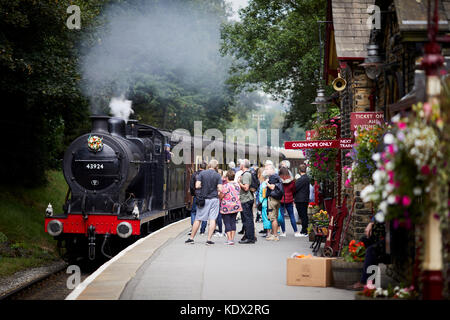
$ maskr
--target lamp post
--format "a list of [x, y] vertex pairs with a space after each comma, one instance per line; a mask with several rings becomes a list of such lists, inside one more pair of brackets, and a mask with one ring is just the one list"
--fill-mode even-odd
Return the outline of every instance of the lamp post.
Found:
[[[423, 274], [423, 298], [426, 300], [442, 300], [443, 283], [442, 268], [443, 270], [442, 242], [442, 235], [439, 224], [439, 221], [434, 218], [432, 212], [428, 212], [425, 224], [424, 251]], [[434, 0], [434, 15], [431, 20], [431, 1], [428, 1], [428, 35], [429, 41], [425, 46], [424, 50], [425, 54], [422, 62], [422, 66], [425, 71], [426, 77], [426, 89], [427, 101], [431, 104], [439, 104], [439, 98], [441, 87], [439, 76], [439, 70], [444, 62], [444, 58], [441, 54], [441, 50], [440, 46], [436, 41], [436, 37], [438, 30], [438, 0]], [[434, 194], [432, 189], [430, 195]]]
[[252, 114], [252, 118], [253, 120], [257, 120], [257, 145], [260, 146], [260, 121], [264, 121], [265, 119], [265, 115], [263, 114]]

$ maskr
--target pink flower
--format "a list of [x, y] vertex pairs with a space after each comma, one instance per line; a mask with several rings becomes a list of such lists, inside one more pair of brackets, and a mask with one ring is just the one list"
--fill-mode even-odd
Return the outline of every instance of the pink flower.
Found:
[[397, 195], [395, 197], [395, 202], [398, 204], [400, 204], [402, 199], [401, 196]]
[[411, 204], [411, 200], [409, 196], [403, 196], [402, 202], [403, 206], [407, 207], [408, 206]]
[[394, 155], [395, 152], [394, 147], [391, 143], [391, 145], [388, 145], [388, 152], [392, 155]]
[[398, 122], [398, 124], [397, 124], [399, 128], [399, 129], [403, 130], [406, 129], [407, 126], [405, 122]]
[[331, 119], [330, 122], [332, 122], [332, 123], [336, 121], [333, 119]]
[[368, 280], [366, 286], [367, 289], [371, 290], [376, 289], [376, 287], [372, 282], [372, 280]]
[[318, 163], [316, 162], [314, 162], [314, 166], [317, 167], [318, 165]]
[[351, 155], [349, 151], [345, 156], [346, 157], [350, 157]]
[[394, 179], [394, 173], [393, 171], [389, 171], [387, 172], [389, 177], [389, 182], [392, 183], [393, 183]]
[[428, 165], [424, 165], [423, 167], [422, 165], [421, 172], [423, 175], [427, 175], [430, 174], [430, 169]]
[[425, 102], [423, 106], [424, 112], [426, 117], [429, 117], [431, 113], [432, 109], [431, 104], [427, 102], [426, 103]]
[[349, 187], [351, 182], [350, 179], [347, 179], [345, 182], [345, 187]]
[[333, 124], [332, 127], [337, 127], [335, 128], [339, 127], [335, 124]]

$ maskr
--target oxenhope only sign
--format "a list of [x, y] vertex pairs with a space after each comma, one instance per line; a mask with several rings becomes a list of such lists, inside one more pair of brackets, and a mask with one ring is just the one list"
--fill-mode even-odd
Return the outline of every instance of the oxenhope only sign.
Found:
[[317, 140], [295, 141], [286, 141], [284, 145], [285, 149], [311, 149], [328, 148], [351, 149], [353, 144], [353, 139], [346, 139], [342, 138], [335, 140]]

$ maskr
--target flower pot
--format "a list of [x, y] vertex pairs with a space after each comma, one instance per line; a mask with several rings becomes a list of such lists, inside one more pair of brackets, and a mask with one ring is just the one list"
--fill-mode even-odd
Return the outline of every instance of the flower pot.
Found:
[[344, 288], [355, 283], [359, 281], [361, 277], [363, 269], [363, 262], [347, 262], [342, 258], [338, 258], [331, 261], [334, 284], [334, 287], [340, 288]]

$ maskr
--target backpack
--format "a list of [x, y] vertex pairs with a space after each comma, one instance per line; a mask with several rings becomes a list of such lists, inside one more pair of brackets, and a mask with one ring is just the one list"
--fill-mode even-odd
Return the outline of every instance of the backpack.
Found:
[[272, 191], [271, 189], [270, 192], [269, 196], [275, 199], [276, 200], [280, 200], [283, 198], [284, 194], [284, 188], [281, 179], [279, 179], [278, 182], [275, 183], [275, 187]]
[[190, 194], [193, 196], [197, 195], [196, 194], [196, 187], [195, 189], [196, 178], [199, 172], [197, 170], [196, 173], [195, 171], [191, 177], [190, 184]]
[[257, 175], [256, 171], [249, 171], [251, 175], [251, 183], [249, 187], [249, 190], [253, 192], [257, 191], [259, 187], [260, 183], [258, 178]]

